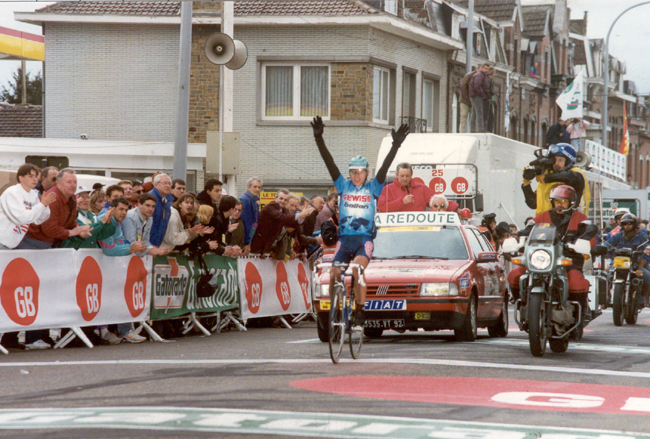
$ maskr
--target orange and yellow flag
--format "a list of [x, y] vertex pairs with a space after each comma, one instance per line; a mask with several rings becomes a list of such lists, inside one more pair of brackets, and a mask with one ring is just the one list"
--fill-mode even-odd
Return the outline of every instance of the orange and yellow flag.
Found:
[[629, 151], [629, 135], [627, 119], [626, 112], [626, 106], [624, 102], [623, 106], [624, 110], [624, 125], [622, 142], [621, 143], [619, 152], [622, 154], [627, 156], [627, 155]]

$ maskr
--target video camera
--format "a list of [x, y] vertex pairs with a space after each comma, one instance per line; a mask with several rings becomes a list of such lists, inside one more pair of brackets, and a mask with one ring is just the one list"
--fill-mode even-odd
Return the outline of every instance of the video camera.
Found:
[[547, 157], [545, 154], [545, 150], [541, 149], [538, 149], [534, 152], [536, 159], [530, 162], [529, 165], [530, 167], [525, 169], [523, 175], [525, 179], [530, 181], [534, 180], [536, 176], [543, 174], [545, 170], [552, 170], [555, 162], [555, 157]]

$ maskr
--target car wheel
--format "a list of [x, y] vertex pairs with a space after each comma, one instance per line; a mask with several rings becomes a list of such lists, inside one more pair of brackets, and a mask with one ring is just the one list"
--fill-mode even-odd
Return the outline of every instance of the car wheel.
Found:
[[494, 325], [488, 327], [488, 332], [491, 337], [497, 337], [499, 338], [506, 337], [508, 334], [509, 316], [508, 315], [508, 303], [507, 298], [504, 297], [501, 313], [497, 321]]
[[364, 335], [370, 338], [378, 338], [382, 336], [384, 330], [380, 328], [364, 328]]
[[328, 342], [329, 340], [328, 325], [329, 327], [329, 313], [325, 312], [319, 312], [317, 315], [317, 329], [318, 337], [321, 342]]
[[469, 301], [465, 318], [462, 328], [458, 330], [455, 330], [455, 335], [458, 340], [463, 341], [472, 341], [476, 340], [478, 328], [477, 327], [477, 317], [475, 296], [472, 294]]

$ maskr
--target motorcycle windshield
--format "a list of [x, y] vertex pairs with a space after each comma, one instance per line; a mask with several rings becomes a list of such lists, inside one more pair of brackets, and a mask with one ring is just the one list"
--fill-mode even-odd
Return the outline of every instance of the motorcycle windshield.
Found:
[[532, 230], [529, 237], [529, 243], [545, 243], [554, 244], [556, 233], [556, 228], [553, 224], [545, 223], [541, 223], [535, 225]]

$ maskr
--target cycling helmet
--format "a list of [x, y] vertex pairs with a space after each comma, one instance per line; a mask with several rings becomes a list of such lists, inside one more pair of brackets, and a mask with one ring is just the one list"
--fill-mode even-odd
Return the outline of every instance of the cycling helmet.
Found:
[[635, 229], [638, 225], [638, 221], [636, 217], [632, 214], [630, 213], [626, 213], [621, 220], [621, 226], [625, 225], [626, 224], [632, 224]]
[[574, 188], [568, 185], [556, 185], [551, 191], [549, 198], [552, 204], [554, 199], [565, 199], [569, 200], [569, 206], [566, 210], [570, 210], [575, 207], [576, 199], [576, 193]]
[[360, 155], [353, 157], [350, 161], [349, 165], [349, 169], [355, 169], [360, 170], [367, 169], [369, 168], [369, 164], [368, 160], [364, 157]]
[[548, 157], [553, 157], [560, 156], [566, 158], [566, 163], [565, 167], [569, 168], [574, 166], [576, 162], [576, 157], [577, 157], [575, 149], [570, 145], [566, 143], [551, 144], [548, 150]]
[[614, 217], [615, 219], [626, 214], [629, 214], [630, 212], [628, 208], [619, 208], [615, 210]]
[[469, 208], [464, 208], [460, 210], [460, 218], [463, 220], [468, 220], [472, 218], [472, 214]]

